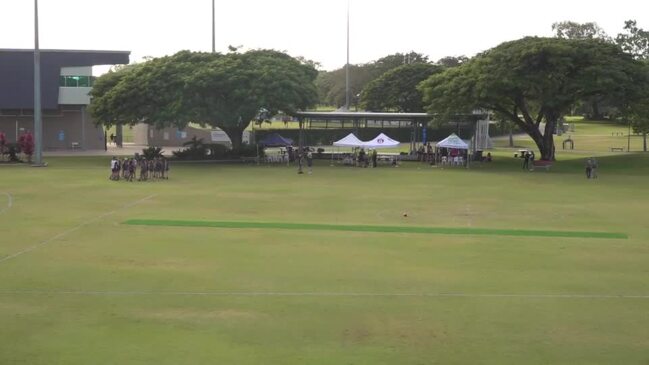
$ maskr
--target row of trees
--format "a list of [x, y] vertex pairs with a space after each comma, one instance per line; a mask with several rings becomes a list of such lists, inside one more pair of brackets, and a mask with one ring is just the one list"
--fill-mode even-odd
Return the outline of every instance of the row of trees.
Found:
[[[350, 79], [350, 94], [352, 98], [352, 104], [357, 107], [366, 108], [362, 96], [367, 87], [382, 76], [389, 72], [401, 67], [408, 65], [419, 65], [424, 64], [429, 65], [433, 64], [439, 67], [454, 67], [469, 59], [465, 56], [455, 57], [450, 56], [442, 58], [436, 62], [431, 62], [427, 56], [417, 52], [412, 51], [408, 53], [398, 53], [389, 55], [368, 63], [355, 65], [353, 64], [349, 65], [349, 69], [352, 76]], [[332, 105], [338, 107], [345, 105], [346, 99], [346, 68], [344, 67], [331, 71], [321, 71], [316, 80], [319, 98], [319, 103], [325, 105]]]
[[[374, 111], [428, 112], [442, 120], [459, 113], [469, 113], [476, 109], [484, 109], [517, 126], [532, 137], [544, 159], [554, 159], [553, 133], [559, 119], [580, 103], [604, 100], [640, 128], [649, 117], [649, 68], [646, 62], [649, 51], [649, 35], [630, 20], [614, 42], [593, 23], [581, 24], [566, 22], [555, 24], [556, 38], [530, 37], [502, 44], [470, 59], [450, 57], [431, 63], [426, 56], [416, 53], [390, 55], [369, 64], [353, 66], [352, 95], [358, 95], [361, 108]], [[124, 67], [100, 77], [95, 83], [90, 110], [97, 122], [107, 125], [143, 122], [161, 127], [166, 126], [185, 127], [189, 121], [220, 128], [228, 134], [235, 150], [239, 148], [243, 131], [251, 121], [263, 119], [280, 111], [288, 114], [310, 107], [323, 100], [336, 105], [345, 104], [344, 69], [318, 73], [313, 62], [271, 50], [255, 50], [240, 54], [233, 50], [229, 54], [201, 53], [182, 51], [172, 56], [153, 59], [143, 63]]]

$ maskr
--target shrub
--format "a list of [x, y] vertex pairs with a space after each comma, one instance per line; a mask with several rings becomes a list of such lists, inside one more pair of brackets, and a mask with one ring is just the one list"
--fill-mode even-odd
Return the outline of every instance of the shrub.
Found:
[[231, 151], [226, 145], [220, 144], [208, 144], [204, 146], [207, 148], [208, 154], [208, 158], [211, 159], [223, 159], [227, 158], [231, 155]]
[[[256, 145], [246, 144], [242, 144], [237, 154], [233, 154], [232, 157], [256, 157], [258, 152], [257, 146]], [[260, 157], [262, 154], [263, 156], [263, 148], [259, 148]]]
[[19, 159], [18, 155], [20, 152], [20, 146], [16, 143], [7, 143], [5, 146], [5, 154], [9, 156], [9, 161], [12, 162], [21, 162], [20, 157]]
[[[185, 148], [181, 150], [172, 152], [177, 159], [184, 160], [212, 160], [235, 159], [242, 157], [256, 157], [258, 152], [256, 145], [250, 145], [246, 144], [242, 145], [238, 151], [234, 151], [227, 146], [222, 144], [205, 144], [202, 139], [198, 139], [195, 137], [184, 144]], [[260, 156], [263, 156], [263, 149], [259, 149]]]
[[161, 147], [149, 147], [147, 148], [142, 150], [142, 154], [145, 159], [150, 160], [155, 159], [153, 158], [163, 157], [163, 152], [164, 152]]
[[181, 160], [202, 160], [206, 159], [207, 154], [208, 150], [203, 142], [203, 139], [199, 139], [195, 136], [189, 141], [184, 143], [185, 149], [173, 152], [173, 155], [177, 158]]

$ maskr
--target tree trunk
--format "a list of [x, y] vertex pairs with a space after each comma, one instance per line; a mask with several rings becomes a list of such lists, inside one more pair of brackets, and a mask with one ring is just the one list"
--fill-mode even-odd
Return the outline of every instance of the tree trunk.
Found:
[[510, 125], [509, 132], [509, 147], [514, 147], [513, 133], [513, 129]]
[[536, 126], [525, 125], [525, 130], [528, 134], [534, 141], [538, 148], [541, 155], [540, 158], [542, 160], [555, 161], [553, 134], [554, 129], [556, 125], [556, 120], [552, 121], [546, 121], [545, 129], [542, 135], [540, 131]]
[[231, 141], [232, 145], [232, 150], [236, 152], [240, 150], [242, 142], [242, 135], [244, 128], [237, 126], [230, 127], [220, 127], [227, 135]]
[[557, 119], [550, 120], [546, 116], [546, 121], [544, 133], [543, 138], [543, 148], [544, 149], [540, 150], [542, 156], [541, 158], [542, 160], [555, 161], [555, 149], [553, 136], [557, 123]]
[[603, 115], [601, 115], [599, 107], [599, 103], [596, 99], [595, 101], [593, 101], [591, 105], [592, 107], [592, 115], [591, 119], [594, 120], [599, 120], [603, 119]]

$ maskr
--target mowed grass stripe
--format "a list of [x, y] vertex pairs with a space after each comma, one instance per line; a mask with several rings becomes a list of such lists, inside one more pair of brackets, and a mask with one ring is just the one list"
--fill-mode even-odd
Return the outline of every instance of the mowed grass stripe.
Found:
[[272, 229], [295, 230], [335, 231], [358, 232], [383, 233], [439, 234], [454, 235], [480, 235], [503, 236], [546, 237], [585, 238], [614, 239], [628, 239], [627, 235], [622, 233], [602, 232], [572, 231], [532, 230], [476, 228], [452, 227], [390, 226], [358, 225], [344, 225], [300, 223], [251, 222], [231, 221], [210, 221], [176, 220], [136, 219], [130, 219], [123, 223], [129, 225], [154, 226], [185, 227], [197, 227], [243, 229]]

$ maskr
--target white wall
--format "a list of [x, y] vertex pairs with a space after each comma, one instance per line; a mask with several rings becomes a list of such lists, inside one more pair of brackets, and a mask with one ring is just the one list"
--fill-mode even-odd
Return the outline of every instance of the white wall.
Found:
[[92, 76], [92, 67], [62, 67], [61, 70], [61, 76]]
[[59, 96], [58, 105], [90, 105], [90, 98], [89, 93], [92, 89], [89, 87], [59, 87]]

